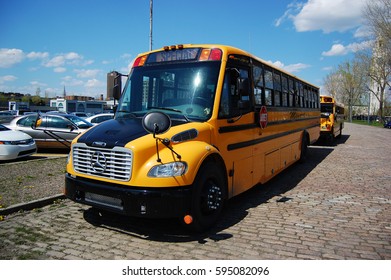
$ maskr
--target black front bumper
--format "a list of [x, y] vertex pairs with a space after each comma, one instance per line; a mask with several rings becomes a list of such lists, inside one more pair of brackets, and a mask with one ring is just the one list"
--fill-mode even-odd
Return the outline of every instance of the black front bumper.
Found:
[[158, 218], [167, 218], [182, 217], [187, 214], [189, 214], [191, 202], [191, 195], [192, 191], [190, 186], [183, 187], [163, 188], [148, 188], [130, 187], [121, 185], [106, 183], [99, 181], [91, 180], [78, 177], [75, 178], [66, 173], [65, 182], [65, 196], [73, 201], [113, 212], [135, 217]]

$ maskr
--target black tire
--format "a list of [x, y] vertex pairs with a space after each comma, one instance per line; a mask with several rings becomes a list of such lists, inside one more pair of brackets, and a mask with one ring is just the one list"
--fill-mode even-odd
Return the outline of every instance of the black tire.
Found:
[[301, 144], [301, 150], [299, 162], [302, 163], [304, 163], [306, 160], [308, 152], [308, 136], [306, 132], [303, 132]]
[[226, 196], [226, 186], [223, 172], [216, 162], [206, 162], [200, 169], [197, 175], [193, 186], [192, 209], [193, 223], [189, 225], [191, 229], [200, 232], [209, 228], [215, 224], [220, 216], [223, 209]]
[[338, 136], [335, 138], [340, 139], [341, 139], [342, 135], [342, 124], [340, 127], [340, 131]]

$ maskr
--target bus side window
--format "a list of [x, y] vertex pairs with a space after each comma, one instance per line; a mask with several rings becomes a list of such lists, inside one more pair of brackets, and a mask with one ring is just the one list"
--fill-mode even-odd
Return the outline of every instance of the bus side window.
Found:
[[221, 99], [219, 111], [219, 118], [228, 118], [238, 116], [243, 113], [238, 106], [241, 102], [238, 101], [247, 101], [251, 103], [250, 92], [250, 88], [248, 89], [246, 94], [243, 94], [238, 87], [239, 78], [243, 80], [249, 78], [249, 71], [244, 69], [234, 68], [227, 68], [225, 75], [224, 82]]

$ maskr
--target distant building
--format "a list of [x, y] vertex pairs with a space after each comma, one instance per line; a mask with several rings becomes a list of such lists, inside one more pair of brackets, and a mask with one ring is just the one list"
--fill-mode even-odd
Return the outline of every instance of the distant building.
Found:
[[57, 111], [66, 112], [83, 112], [96, 114], [97, 113], [101, 113], [105, 111], [106, 109], [106, 102], [104, 101], [88, 100], [78, 100], [74, 98], [70, 98], [70, 96], [67, 96], [67, 98], [59, 98], [51, 100], [50, 101], [50, 107], [55, 107]]

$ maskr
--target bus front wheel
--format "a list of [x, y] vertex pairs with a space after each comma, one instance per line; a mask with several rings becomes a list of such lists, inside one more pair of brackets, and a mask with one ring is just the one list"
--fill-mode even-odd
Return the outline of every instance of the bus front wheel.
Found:
[[221, 168], [214, 162], [206, 162], [200, 169], [196, 177], [193, 187], [192, 209], [193, 223], [189, 226], [196, 231], [202, 231], [210, 227], [216, 223], [223, 209], [226, 196], [226, 190], [224, 177]]

